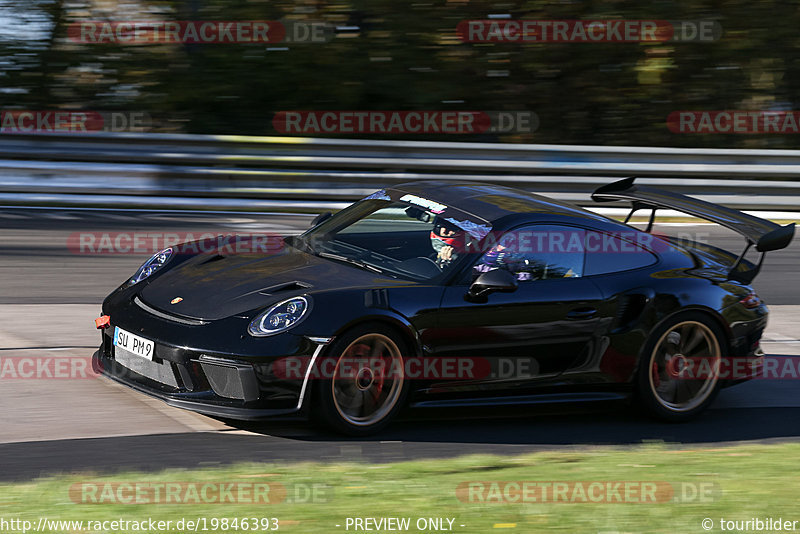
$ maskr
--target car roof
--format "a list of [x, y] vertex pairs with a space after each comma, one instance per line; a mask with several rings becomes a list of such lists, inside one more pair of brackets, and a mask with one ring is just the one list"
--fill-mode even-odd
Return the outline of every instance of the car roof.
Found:
[[565, 217], [588, 219], [600, 222], [617, 222], [603, 216], [584, 209], [578, 206], [518, 189], [497, 185], [477, 182], [455, 181], [418, 181], [401, 184], [390, 189], [400, 191], [436, 201], [479, 217], [494, 224], [504, 219], [524, 220], [561, 220]]

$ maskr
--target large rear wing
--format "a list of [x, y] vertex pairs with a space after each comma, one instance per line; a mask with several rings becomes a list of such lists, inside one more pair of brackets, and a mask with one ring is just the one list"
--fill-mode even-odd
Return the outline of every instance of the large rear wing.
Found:
[[[729, 272], [730, 278], [749, 284], [759, 272], [766, 252], [785, 248], [792, 241], [795, 223], [788, 224], [784, 226], [726, 207], [676, 193], [646, 186], [634, 184], [635, 177], [630, 177], [600, 187], [593, 192], [592, 199], [598, 202], [626, 200], [631, 201], [632, 208], [625, 222], [630, 219], [634, 212], [640, 209], [651, 209], [650, 220], [646, 231], [651, 231], [657, 208], [666, 208], [675, 210], [722, 225], [733, 230], [747, 239], [747, 245]], [[762, 254], [757, 266], [753, 269], [742, 271], [738, 268], [748, 250], [753, 245]]]

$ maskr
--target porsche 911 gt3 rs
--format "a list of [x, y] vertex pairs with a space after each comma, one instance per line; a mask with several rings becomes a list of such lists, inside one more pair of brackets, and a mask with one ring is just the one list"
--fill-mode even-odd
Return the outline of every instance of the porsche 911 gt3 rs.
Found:
[[[653, 415], [671, 421], [690, 419], [709, 405], [720, 388], [756, 374], [763, 355], [758, 346], [769, 312], [750, 285], [762, 264], [744, 258], [752, 247], [761, 254], [786, 247], [793, 237], [793, 225], [781, 226], [737, 211], [674, 193], [638, 185], [630, 178], [601, 187], [592, 194], [595, 201], [631, 202], [632, 211], [650, 210], [650, 222], [643, 230], [572, 205], [511, 188], [470, 182], [415, 182], [380, 190], [334, 215], [322, 213], [303, 235], [286, 237], [280, 250], [259, 253], [177, 246], [158, 252], [104, 301], [98, 325], [103, 337], [94, 358], [98, 371], [175, 406], [229, 419], [265, 419], [290, 415], [309, 416], [341, 432], [357, 436], [380, 430], [404, 407], [487, 406], [632, 398]], [[746, 238], [745, 251], [738, 255], [701, 242], [658, 235], [652, 231], [655, 212], [663, 208], [676, 210], [728, 227]], [[748, 371], [732, 379], [719, 372], [729, 360], [740, 359]]]

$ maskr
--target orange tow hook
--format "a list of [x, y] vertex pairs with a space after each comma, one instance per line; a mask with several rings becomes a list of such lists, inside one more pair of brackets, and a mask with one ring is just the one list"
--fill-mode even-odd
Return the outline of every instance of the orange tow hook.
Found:
[[95, 322], [97, 330], [98, 329], [104, 329], [109, 327], [110, 325], [110, 316], [106, 315], [104, 315], [94, 320], [96, 321]]

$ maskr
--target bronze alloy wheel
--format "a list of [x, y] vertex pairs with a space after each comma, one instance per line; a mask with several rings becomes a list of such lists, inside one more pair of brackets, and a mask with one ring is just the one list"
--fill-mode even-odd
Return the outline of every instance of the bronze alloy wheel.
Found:
[[333, 377], [330, 383], [335, 408], [341, 418], [355, 426], [371, 426], [383, 420], [395, 407], [403, 389], [403, 358], [400, 350], [393, 340], [383, 334], [369, 333], [357, 338], [346, 348], [337, 362]]
[[685, 320], [670, 327], [659, 338], [651, 354], [649, 364], [649, 384], [655, 400], [670, 412], [688, 412], [701, 406], [714, 393], [719, 377], [719, 370], [722, 356], [718, 339], [709, 327], [701, 322], [690, 320]]

